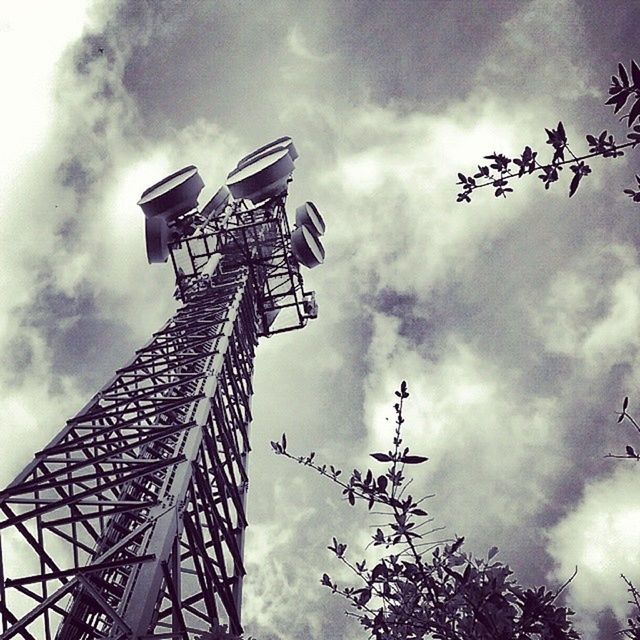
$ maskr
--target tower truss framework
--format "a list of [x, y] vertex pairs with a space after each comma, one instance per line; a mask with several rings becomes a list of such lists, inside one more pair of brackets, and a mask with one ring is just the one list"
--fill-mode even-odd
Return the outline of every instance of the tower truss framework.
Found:
[[[223, 624], [233, 635], [242, 633], [240, 609], [242, 588], [244, 531], [247, 525], [245, 506], [254, 353], [259, 337], [302, 327], [317, 313], [312, 293], [305, 292], [297, 261], [292, 257], [290, 231], [285, 210], [286, 191], [254, 207], [244, 200], [233, 201], [218, 215], [213, 215], [211, 203], [180, 218], [181, 232], [169, 245], [181, 307], [73, 418], [0, 495], [0, 640], [17, 637], [29, 640], [121, 640], [171, 638], [210, 640], [218, 637]], [[285, 319], [276, 330], [273, 318]]]

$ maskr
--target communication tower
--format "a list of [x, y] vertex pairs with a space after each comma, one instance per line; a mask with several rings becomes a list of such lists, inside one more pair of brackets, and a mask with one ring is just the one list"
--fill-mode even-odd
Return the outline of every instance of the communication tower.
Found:
[[295, 229], [291, 230], [284, 207], [297, 153], [291, 138], [282, 137], [242, 158], [212, 199], [200, 210], [197, 201], [204, 184], [195, 166], [185, 167], [144, 191], [138, 203], [145, 214], [146, 253], [150, 263], [172, 261], [180, 308], [111, 380], [83, 407], [0, 495], [0, 640], [17, 637], [29, 640], [139, 640], [167, 638], [211, 640], [242, 632], [241, 607], [244, 533], [247, 523], [245, 508], [254, 351], [260, 337], [300, 328], [318, 313], [313, 293], [304, 290], [300, 264], [310, 268], [322, 263], [325, 253], [319, 238], [325, 222], [311, 201], [296, 208]]

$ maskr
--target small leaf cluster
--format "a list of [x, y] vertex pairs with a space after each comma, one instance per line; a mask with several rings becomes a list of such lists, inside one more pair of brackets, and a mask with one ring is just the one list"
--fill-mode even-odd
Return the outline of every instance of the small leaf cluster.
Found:
[[609, 91], [610, 97], [605, 104], [614, 106], [614, 113], [618, 113], [625, 105], [629, 99], [635, 97], [635, 101], [627, 114], [623, 115], [621, 119], [626, 119], [629, 127], [633, 126], [634, 121], [640, 117], [640, 69], [635, 61], [636, 60], [632, 60], [630, 66], [631, 79], [623, 64], [619, 63], [618, 68], [619, 76], [612, 75]]
[[395, 394], [395, 425], [391, 450], [369, 454], [375, 461], [386, 465], [384, 472], [353, 470], [348, 479], [341, 477], [341, 470], [314, 463], [315, 454], [296, 457], [286, 451], [286, 439], [271, 444], [276, 452], [315, 470], [341, 487], [343, 496], [351, 506], [363, 501], [380, 521], [373, 524], [370, 546], [385, 550], [382, 558], [378, 552], [370, 567], [365, 559], [353, 561], [348, 557], [348, 544], [334, 536], [328, 550], [353, 573], [356, 585], [341, 586], [324, 572], [319, 583], [346, 599], [351, 609], [346, 613], [356, 618], [374, 640], [407, 640], [432, 638], [436, 640], [489, 640], [518, 638], [536, 640], [573, 640], [579, 637], [572, 628], [569, 609], [556, 606], [554, 602], [566, 584], [555, 594], [545, 588], [523, 589], [511, 578], [512, 572], [507, 566], [493, 560], [498, 552], [497, 547], [492, 547], [485, 558], [478, 559], [463, 551], [464, 538], [456, 536], [452, 541], [429, 542], [426, 537], [439, 529], [423, 530], [432, 520], [420, 504], [429, 496], [416, 500], [407, 491], [412, 480], [405, 477], [407, 465], [424, 464], [429, 458], [411, 453], [409, 447], [404, 446], [402, 434], [404, 402], [410, 397], [406, 383], [402, 382]]
[[[632, 640], [640, 640], [640, 614], [638, 614], [633, 618], [627, 618], [628, 627], [618, 632], [622, 634], [623, 636]], [[640, 594], [633, 584], [622, 574], [620, 575], [627, 585], [627, 589], [631, 596], [631, 600], [627, 602], [633, 606], [636, 612], [640, 612]]]
[[[636, 174], [635, 177], [637, 184], [639, 188], [638, 190], [630, 189], [624, 189], [624, 193], [628, 195], [635, 202], [640, 202], [640, 175]], [[640, 126], [636, 128], [640, 129]]]
[[[627, 412], [630, 397], [626, 396], [623, 401], [622, 406], [622, 411], [618, 413], [617, 423], [620, 424], [626, 419], [632, 426], [637, 433], [640, 434], [640, 426], [633, 416]], [[633, 459], [640, 462], [640, 454], [636, 452], [633, 446], [628, 443], [625, 447], [625, 454], [608, 454], [604, 457]]]
[[286, 454], [287, 442], [286, 435], [287, 434], [283, 433], [280, 442], [272, 441], [270, 443], [275, 453], [279, 455]]
[[[640, 68], [632, 59], [629, 74], [621, 62], [618, 66], [619, 76], [612, 76], [612, 83], [609, 89], [610, 97], [605, 104], [614, 106], [614, 113], [618, 113], [625, 105], [630, 98], [635, 100], [628, 113], [622, 116], [620, 120], [626, 120], [629, 131], [627, 135], [628, 142], [620, 144], [606, 130], [597, 135], [587, 134], [588, 153], [578, 156], [570, 149], [564, 125], [561, 120], [555, 128], [546, 128], [547, 142], [553, 149], [553, 155], [547, 163], [538, 161], [538, 153], [527, 145], [520, 156], [512, 159], [502, 153], [495, 152], [483, 158], [492, 162], [485, 165], [478, 165], [478, 172], [472, 175], [458, 174], [458, 184], [463, 188], [457, 195], [457, 202], [470, 202], [472, 191], [484, 187], [494, 187], [494, 197], [505, 197], [514, 190], [509, 186], [512, 179], [519, 178], [537, 172], [546, 190], [559, 179], [563, 166], [568, 164], [573, 174], [569, 187], [569, 198], [575, 194], [583, 178], [591, 173], [591, 168], [585, 161], [591, 157], [616, 158], [624, 155], [623, 149], [640, 145], [640, 125], [634, 125], [635, 120], [640, 119]], [[640, 190], [627, 189], [623, 190], [635, 202], [640, 202]], [[511, 162], [518, 169], [509, 169]], [[640, 187], [640, 178], [636, 177]]]
[[624, 153], [617, 144], [613, 135], [609, 134], [607, 130], [603, 130], [599, 135], [586, 134], [586, 139], [589, 146], [589, 154], [600, 155], [603, 157], [616, 157], [623, 156]]

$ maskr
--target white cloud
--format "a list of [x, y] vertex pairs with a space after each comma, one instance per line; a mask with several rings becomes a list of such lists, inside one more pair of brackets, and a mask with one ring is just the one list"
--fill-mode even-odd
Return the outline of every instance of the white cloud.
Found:
[[344, 606], [337, 596], [333, 596], [319, 584], [328, 555], [322, 540], [316, 540], [316, 536], [311, 536], [316, 544], [301, 548], [299, 536], [300, 532], [317, 526], [318, 510], [322, 508], [317, 499], [312, 500], [310, 490], [302, 478], [289, 476], [286, 480], [275, 480], [271, 521], [254, 523], [248, 528], [245, 549], [247, 574], [243, 587], [243, 614], [248, 633], [269, 640], [288, 640], [292, 638], [314, 638], [327, 637], [327, 631], [331, 626], [331, 617]]
[[88, 18], [89, 3], [78, 0], [72, 0], [59, 4], [31, 0], [4, 6], [0, 20], [0, 57], [2, 61], [2, 76], [6, 87], [10, 89], [10, 98], [3, 100], [0, 130], [4, 148], [10, 152], [3, 154], [0, 160], [0, 182], [7, 183], [30, 157], [35, 154], [48, 134], [53, 121], [53, 92], [55, 73], [58, 60], [67, 45], [80, 36]]
[[550, 285], [548, 296], [542, 305], [533, 310], [533, 321], [548, 350], [568, 355], [581, 360], [589, 374], [594, 377], [601, 375], [615, 363], [629, 361], [636, 364], [640, 326], [640, 269], [636, 262], [636, 252], [631, 246], [608, 244], [597, 241], [587, 246], [566, 269], [558, 273]]
[[[495, 44], [493, 52], [489, 55], [478, 78], [488, 86], [510, 80], [509, 94], [513, 95], [517, 92], [518, 103], [528, 98], [536, 105], [541, 102], [552, 103], [558, 109], [558, 100], [571, 101], [600, 96], [599, 84], [594, 83], [586, 65], [588, 47], [582, 16], [573, 3], [567, 1], [537, 0], [521, 6], [521, 10], [503, 24], [501, 37]], [[540, 79], [544, 79], [544, 91], [540, 91]]]
[[452, 337], [442, 352], [428, 360], [420, 358], [405, 341], [397, 337], [392, 320], [377, 316], [370, 353], [372, 373], [368, 379], [366, 414], [371, 436], [369, 450], [387, 451], [390, 447], [394, 418], [391, 406], [395, 399], [391, 392], [403, 378], [409, 381], [410, 396], [405, 411], [404, 441], [414, 452], [429, 457], [430, 462], [411, 470], [420, 481], [414, 494], [436, 492], [434, 511], [437, 523], [476, 539], [478, 545], [489, 547], [498, 522], [504, 531], [546, 509], [549, 498], [545, 489], [561, 472], [564, 465], [562, 444], [558, 440], [554, 424], [557, 420], [555, 402], [523, 398], [513, 387], [514, 372], [500, 370], [493, 364], [481, 358], [464, 342]]
[[333, 56], [329, 54], [322, 55], [314, 52], [308, 42], [303, 31], [297, 24], [289, 29], [286, 40], [287, 45], [290, 51], [297, 57], [307, 62], [316, 63], [323, 63], [330, 62]]
[[569, 605], [577, 612], [582, 625], [590, 632], [594, 631], [590, 618], [609, 605], [622, 624], [630, 611], [626, 603], [626, 586], [620, 577], [621, 573], [637, 584], [640, 580], [640, 563], [637, 552], [640, 541], [640, 506], [637, 499], [640, 488], [640, 481], [637, 469], [634, 464], [621, 461], [609, 477], [588, 483], [581, 500], [563, 519], [548, 532], [549, 551], [556, 563], [552, 576], [559, 580], [564, 580], [573, 573], [574, 566], [578, 566], [578, 574], [568, 588]]
[[[523, 184], [507, 206], [484, 208], [481, 216], [455, 202], [457, 173], [474, 171], [473, 163], [494, 148], [515, 150], [529, 125], [529, 115], [523, 112], [510, 118], [507, 125], [496, 124], [508, 119], [499, 105], [486, 100], [479, 112], [469, 104], [462, 105], [446, 117], [423, 114], [402, 115], [392, 110], [371, 106], [352, 110], [335, 138], [340, 139], [343, 131], [347, 133], [345, 141], [339, 144], [336, 162], [320, 174], [319, 179], [325, 190], [324, 205], [331, 215], [329, 222], [331, 232], [340, 246], [351, 247], [350, 266], [361, 279], [368, 280], [362, 275], [375, 273], [380, 288], [389, 287], [402, 292], [414, 292], [421, 296], [451, 278], [467, 277], [474, 260], [487, 244], [508, 231], [526, 210], [536, 184]], [[482, 193], [477, 198], [490, 197], [490, 193]]]

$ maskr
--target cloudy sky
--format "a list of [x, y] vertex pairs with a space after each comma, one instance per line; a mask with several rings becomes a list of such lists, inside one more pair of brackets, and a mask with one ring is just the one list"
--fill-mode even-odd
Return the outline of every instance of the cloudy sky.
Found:
[[456, 173], [470, 173], [488, 152], [519, 153], [527, 143], [546, 155], [544, 129], [562, 120], [577, 152], [584, 149], [584, 134], [622, 129], [603, 102], [615, 65], [634, 56], [640, 17], [636, 2], [334, 0], [321, 2], [271, 1], [42, 2], [5, 4], [0, 15], [0, 57], [7, 93], [0, 105], [3, 152], [0, 158], [0, 401], [3, 486], [173, 310], [171, 268], [145, 264], [142, 214], [134, 204], [145, 187], [186, 164], [197, 164], [205, 181], [202, 203], [215, 192], [239, 157], [279, 135], [292, 135], [300, 154], [288, 206], [313, 199], [327, 222], [325, 266], [307, 274], [306, 284], [317, 291], [320, 317], [303, 331], [267, 339], [258, 348], [245, 593], [245, 626], [259, 640], [355, 640], [364, 634], [343, 615], [344, 604], [317, 583], [323, 571], [340, 575], [325, 546], [336, 533], [357, 548], [366, 545], [367, 518], [308, 471], [270, 454], [269, 442], [286, 430], [291, 448], [351, 470], [389, 442], [394, 388], [405, 378], [411, 391], [406, 436], [414, 451], [431, 457], [416, 476], [414, 493], [435, 493], [427, 508], [447, 535], [465, 534], [469, 550], [481, 554], [494, 544], [522, 583], [558, 585], [579, 569], [566, 597], [586, 638], [609, 639], [625, 620], [627, 595], [620, 571], [640, 583], [640, 477], [634, 463], [604, 459], [634, 437], [614, 421], [623, 396], [630, 395], [632, 411], [640, 406], [640, 282], [638, 210], [621, 191], [632, 184], [638, 156], [592, 162], [592, 173], [569, 202], [567, 176], [547, 193], [536, 178], [521, 181], [506, 202], [479, 191], [470, 204], [456, 204]]

